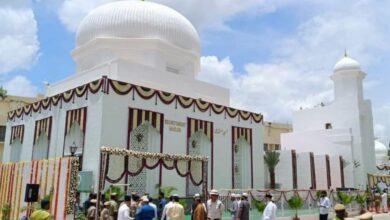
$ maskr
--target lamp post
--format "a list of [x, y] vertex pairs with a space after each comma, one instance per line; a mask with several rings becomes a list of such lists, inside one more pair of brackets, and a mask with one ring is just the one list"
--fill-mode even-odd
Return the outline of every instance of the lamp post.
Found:
[[76, 155], [75, 154], [77, 150], [78, 147], [77, 146], [74, 141], [73, 143], [70, 147], [69, 145], [70, 152], [72, 157]]

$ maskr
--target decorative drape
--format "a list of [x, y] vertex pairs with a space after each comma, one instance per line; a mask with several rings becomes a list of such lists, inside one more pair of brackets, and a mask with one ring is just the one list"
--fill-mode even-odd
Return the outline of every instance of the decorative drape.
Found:
[[331, 175], [330, 162], [329, 155], [325, 155], [326, 165], [327, 178], [327, 182], [328, 190], [331, 186]]
[[340, 167], [341, 183], [341, 187], [345, 188], [343, 187], [345, 187], [344, 172], [344, 161], [342, 156], [339, 156]]
[[[162, 166], [169, 170], [175, 169], [178, 175], [182, 177], [186, 177], [188, 176], [194, 185], [199, 185], [203, 184], [203, 189], [207, 192], [207, 164], [208, 158], [203, 156], [167, 154], [146, 152], [142, 152], [124, 149], [116, 148], [102, 147], [101, 150], [100, 174], [101, 176], [99, 185], [99, 189], [104, 189], [106, 180], [111, 183], [117, 183], [125, 175], [135, 176], [142, 172], [143, 169], [154, 169], [160, 166]], [[124, 161], [126, 157], [129, 162], [128, 166], [123, 167], [123, 171], [120, 172], [121, 177], [113, 181], [113, 180], [107, 176], [111, 176], [110, 172], [121, 168], [115, 165], [117, 160]]]
[[39, 160], [26, 162], [8, 163], [0, 164], [0, 180], [3, 182], [0, 185], [0, 208], [5, 204], [10, 204], [10, 219], [19, 219], [26, 214], [28, 215], [32, 212], [27, 213], [23, 211], [24, 207], [31, 207], [30, 204], [24, 202], [25, 189], [27, 183], [35, 184], [39, 184], [39, 199], [43, 199], [44, 197], [49, 195], [51, 199], [50, 211], [54, 219], [66, 219], [66, 215], [74, 213], [74, 203], [76, 200], [76, 190], [78, 178], [78, 162], [77, 158], [68, 157], [45, 160]]
[[129, 108], [129, 112], [128, 131], [128, 140], [127, 149], [130, 149], [131, 137], [131, 135], [132, 131], [142, 124], [146, 122], [149, 122], [153, 128], [155, 128], [160, 134], [161, 141], [160, 142], [160, 153], [163, 152], [163, 134], [164, 134], [163, 130], [164, 114], [147, 110], [133, 108]]
[[107, 79], [104, 75], [102, 78], [88, 83], [75, 88], [64, 92], [41, 100], [31, 104], [28, 104], [18, 109], [8, 112], [8, 120], [13, 120], [17, 118], [22, 118], [23, 120], [23, 115], [30, 115], [33, 113], [40, 113], [42, 109], [49, 109], [54, 106], [60, 105], [61, 108], [63, 102], [67, 103], [70, 102], [74, 102], [75, 97], [88, 99], [88, 94], [90, 93], [94, 94], [100, 91], [105, 92], [104, 86], [106, 83]]
[[[146, 141], [143, 148], [148, 151], [152, 151], [155, 153], [159, 152], [163, 152], [163, 132], [164, 128], [163, 126], [164, 120], [164, 116], [162, 113], [146, 110], [134, 108], [129, 108], [128, 131], [128, 136], [127, 149], [133, 148], [132, 143], [137, 143], [143, 139], [144, 143]], [[140, 126], [145, 124], [146, 122], [158, 132], [160, 136], [159, 145], [158, 149], [155, 149], [155, 136], [152, 135], [153, 132], [146, 127], [147, 130], [143, 133], [135, 134], [134, 136], [133, 132]], [[131, 158], [124, 158], [124, 166], [129, 169], [136, 163], [136, 167], [143, 161], [131, 160]], [[112, 182], [120, 181], [125, 175], [125, 183], [129, 182], [128, 181], [128, 176], [135, 176], [130, 174], [133, 172], [123, 172], [119, 179], [111, 179], [111, 183]], [[141, 175], [141, 170], [136, 174], [145, 176], [142, 178], [154, 178], [155, 174], [154, 172], [143, 173]], [[159, 168], [158, 179], [158, 183], [161, 184], [162, 178], [162, 164]], [[126, 88], [124, 84], [124, 85], [122, 92]], [[140, 139], [138, 140], [133, 140], [132, 138]]]
[[41, 134], [41, 133], [45, 133], [47, 136], [49, 141], [50, 139], [51, 133], [52, 121], [52, 117], [47, 117], [49, 118], [40, 119], [42, 120], [37, 120], [35, 123], [34, 135], [34, 139], [33, 144], [35, 144], [37, 140]]
[[[211, 144], [210, 140], [203, 132], [199, 131], [195, 133], [190, 137], [189, 147], [188, 145], [187, 148], [187, 155], [199, 155], [206, 156], [210, 158], [211, 156]], [[201, 186], [197, 186], [193, 184], [192, 183], [189, 179], [187, 179], [186, 184], [186, 191], [187, 196], [189, 195], [193, 195], [202, 191]], [[201, 164], [195, 165], [192, 161], [191, 168], [195, 168], [195, 170], [200, 170], [197, 168], [194, 167], [196, 166], [201, 166]], [[211, 175], [210, 177], [211, 171], [209, 167], [208, 174], [209, 174], [208, 179], [211, 179]]]
[[316, 179], [315, 166], [314, 153], [310, 152], [310, 163], [311, 173], [311, 177], [312, 189], [316, 189], [317, 188], [316, 183]]
[[24, 131], [24, 125], [18, 125], [16, 126], [12, 126], [11, 129], [11, 133], [10, 144], [11, 146], [13, 142], [17, 139], [19, 139], [21, 143], [23, 143]]
[[[163, 133], [163, 127], [164, 115], [161, 113], [151, 111], [147, 110], [133, 108], [129, 108], [129, 135], [136, 128], [140, 125], [147, 121], [162, 135]], [[129, 140], [128, 144], [128, 146], [130, 142]]]
[[213, 122], [202, 120], [187, 117], [187, 154], [189, 151], [188, 149], [190, 145], [191, 145], [190, 140], [193, 134], [194, 134], [199, 131], [202, 131], [209, 139], [211, 143], [211, 154], [210, 165], [211, 169], [210, 174], [211, 178], [210, 182], [211, 188], [213, 188], [214, 158], [214, 151], [213, 130], [214, 132], [213, 126]]
[[232, 173], [232, 186], [234, 189], [235, 183], [235, 169], [234, 165], [235, 157], [235, 153], [238, 149], [238, 147], [236, 144], [237, 140], [241, 138], [244, 138], [247, 142], [250, 147], [250, 174], [251, 188], [253, 188], [253, 151], [252, 134], [252, 130], [251, 128], [247, 128], [232, 126], [232, 149], [231, 147], [232, 153], [232, 169], [231, 167]]
[[368, 186], [370, 189], [375, 188], [376, 188], [378, 183], [382, 182], [386, 184], [388, 186], [390, 186], [390, 175], [383, 175], [371, 174], [367, 174], [368, 180]]
[[73, 124], [74, 123], [78, 123], [80, 127], [82, 132], [85, 134], [86, 123], [87, 115], [87, 107], [83, 107], [77, 109], [69, 110], [66, 112], [65, 135], [66, 136], [70, 130]]

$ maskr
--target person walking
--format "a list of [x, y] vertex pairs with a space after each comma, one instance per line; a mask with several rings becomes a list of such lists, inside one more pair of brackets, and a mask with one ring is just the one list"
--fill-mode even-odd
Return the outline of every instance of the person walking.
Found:
[[100, 219], [103, 220], [114, 220], [114, 218], [110, 211], [111, 207], [111, 203], [108, 201], [104, 203], [104, 207], [101, 212], [100, 215]]
[[248, 200], [248, 195], [247, 193], [243, 193], [241, 197], [241, 202], [238, 211], [236, 220], [249, 220], [250, 210], [250, 204]]
[[120, 206], [118, 212], [118, 216], [117, 220], [130, 220], [134, 219], [134, 218], [130, 216], [130, 212], [131, 196], [127, 195], [125, 195], [125, 197], [124, 201]]
[[184, 220], [185, 216], [184, 212], [184, 208], [179, 202], [179, 197], [176, 193], [172, 198], [172, 204], [171, 204], [167, 207], [166, 216], [167, 214], [167, 219], [172, 220]]
[[319, 209], [320, 207], [319, 214], [319, 220], [328, 220], [329, 208], [330, 210], [331, 204], [330, 200], [327, 196], [327, 192], [326, 191], [322, 191], [320, 195], [320, 198], [318, 204]]
[[387, 202], [388, 198], [387, 189], [384, 189], [382, 194], [381, 196], [383, 208], [383, 212], [386, 213], [388, 213], [388, 204]]
[[96, 211], [96, 206], [97, 200], [95, 199], [91, 199], [90, 201], [90, 205], [87, 211], [87, 216], [86, 216], [88, 220], [93, 220], [95, 219]]
[[164, 208], [167, 203], [167, 200], [165, 199], [165, 195], [164, 193], [160, 191], [159, 193], [158, 200], [158, 209], [157, 207], [158, 218], [159, 220], [162, 219], [162, 215]]
[[334, 216], [333, 220], [344, 220], [347, 216], [347, 214], [345, 210], [345, 206], [342, 204], [336, 204], [334, 208], [335, 212], [335, 218]]
[[207, 202], [207, 218], [210, 220], [220, 220], [222, 219], [222, 215], [224, 210], [224, 206], [222, 202], [218, 199], [219, 195], [218, 191], [214, 189], [210, 191], [210, 198]]
[[41, 202], [41, 209], [35, 211], [31, 214], [30, 219], [31, 220], [52, 220], [51, 215], [49, 211], [50, 207], [50, 203], [49, 200], [43, 199]]
[[156, 216], [156, 210], [151, 206], [150, 206], [148, 197], [147, 196], [143, 196], [141, 199], [141, 203], [142, 205], [137, 211], [135, 216], [135, 220], [153, 220]]
[[194, 207], [192, 213], [192, 219], [195, 220], [207, 220], [207, 211], [206, 207], [201, 198], [199, 194], [196, 194], [195, 196]]
[[276, 214], [277, 206], [273, 203], [272, 199], [272, 195], [267, 193], [265, 197], [267, 204], [263, 212], [263, 220], [277, 220]]
[[238, 204], [238, 199], [236, 194], [232, 193], [230, 197], [231, 201], [231, 206], [229, 210], [229, 211], [231, 215], [231, 220], [235, 220], [237, 217], [237, 212], [239, 207]]

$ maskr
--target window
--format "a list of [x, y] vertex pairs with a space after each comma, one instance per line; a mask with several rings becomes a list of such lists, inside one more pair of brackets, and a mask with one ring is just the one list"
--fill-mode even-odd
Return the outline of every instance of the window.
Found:
[[268, 151], [268, 144], [264, 143], [264, 149], [263, 147], [264, 151]]
[[273, 150], [280, 150], [280, 145], [279, 144], [275, 144], [275, 149]]
[[6, 126], [0, 126], [0, 142], [4, 142], [5, 138], [6, 128]]
[[326, 123], [325, 126], [326, 129], [332, 129], [332, 124], [330, 123]]

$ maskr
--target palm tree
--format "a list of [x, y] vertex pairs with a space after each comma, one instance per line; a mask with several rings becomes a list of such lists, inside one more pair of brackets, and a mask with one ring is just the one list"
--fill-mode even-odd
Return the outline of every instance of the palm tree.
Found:
[[266, 151], [264, 157], [264, 161], [268, 168], [268, 169], [270, 176], [270, 188], [274, 189], [276, 184], [275, 183], [275, 168], [279, 162], [279, 159], [280, 153], [275, 151]]
[[2, 87], [4, 86], [0, 86], [0, 97], [3, 101], [7, 96], [7, 90]]

